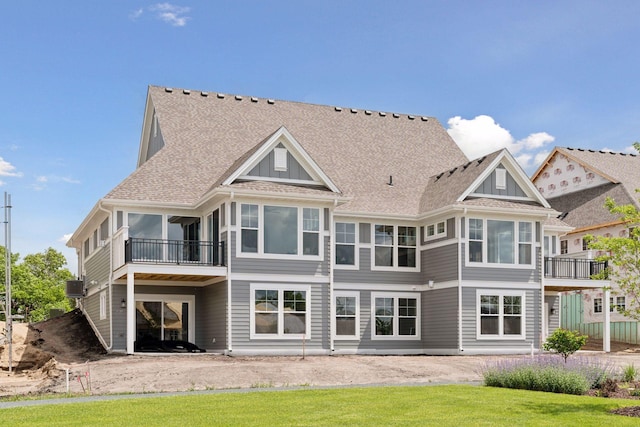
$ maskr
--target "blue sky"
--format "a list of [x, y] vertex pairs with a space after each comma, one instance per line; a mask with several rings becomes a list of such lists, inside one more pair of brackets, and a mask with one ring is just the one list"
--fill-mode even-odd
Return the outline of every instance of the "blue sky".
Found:
[[0, 32], [0, 190], [12, 194], [12, 249], [22, 256], [52, 247], [63, 252], [75, 273], [75, 253], [64, 246], [64, 236], [72, 233], [97, 201], [135, 169], [147, 88], [149, 84], [437, 117], [471, 158], [507, 146], [529, 174], [555, 145], [629, 152], [632, 143], [640, 139], [640, 24], [640, 2], [634, 1], [331, 1], [178, 1], [166, 2], [129, 0], [48, 2], [23, 0], [4, 3]]

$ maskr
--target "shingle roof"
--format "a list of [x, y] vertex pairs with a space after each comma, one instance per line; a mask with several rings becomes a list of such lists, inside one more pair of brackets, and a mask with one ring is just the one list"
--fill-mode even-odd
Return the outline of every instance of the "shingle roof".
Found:
[[[110, 192], [105, 198], [194, 205], [215, 185], [220, 183], [234, 165], [241, 165], [239, 159], [248, 157], [258, 145], [284, 125], [295, 139], [350, 201], [337, 208], [343, 211], [415, 216], [420, 210], [420, 197], [430, 177], [445, 168], [464, 163], [468, 160], [435, 118], [383, 113], [293, 102], [234, 96], [219, 97], [212, 93], [207, 96], [195, 91], [172, 90], [151, 86], [149, 90], [150, 107], [154, 109], [166, 145]], [[264, 192], [282, 192], [282, 188], [264, 188]], [[388, 185], [389, 176], [393, 176], [393, 186]]]

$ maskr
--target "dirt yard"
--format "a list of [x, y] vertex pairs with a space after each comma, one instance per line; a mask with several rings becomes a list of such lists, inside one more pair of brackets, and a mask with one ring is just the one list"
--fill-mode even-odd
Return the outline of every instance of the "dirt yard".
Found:
[[[411, 384], [472, 382], [481, 380], [480, 370], [485, 363], [497, 357], [463, 356], [343, 356], [281, 357], [230, 357], [208, 354], [190, 354], [117, 356], [105, 354], [81, 313], [74, 311], [58, 318], [31, 325], [14, 324], [13, 373], [8, 372], [8, 354], [0, 343], [0, 397], [19, 394], [66, 393], [66, 370], [69, 369], [69, 388], [72, 393], [90, 392], [94, 394], [200, 390], [211, 389], [382, 384]], [[640, 367], [640, 349], [613, 342], [612, 353], [606, 355], [600, 352], [581, 352], [584, 356], [605, 358], [620, 367], [633, 363]], [[595, 350], [598, 343], [589, 343]]]

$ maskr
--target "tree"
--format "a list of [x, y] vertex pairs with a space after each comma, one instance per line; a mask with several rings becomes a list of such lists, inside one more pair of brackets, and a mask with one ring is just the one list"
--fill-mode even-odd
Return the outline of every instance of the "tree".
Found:
[[[23, 314], [26, 320], [32, 322], [47, 319], [50, 310], [55, 308], [68, 311], [73, 307], [72, 302], [65, 294], [66, 281], [74, 278], [73, 274], [65, 267], [66, 260], [63, 254], [49, 247], [45, 252], [27, 255], [21, 263], [19, 254], [12, 254], [11, 260], [12, 310], [14, 314]], [[0, 271], [0, 289], [4, 292], [5, 284], [5, 266], [3, 262]], [[0, 256], [4, 259], [6, 249], [0, 245]]]
[[[600, 274], [600, 276], [608, 275], [609, 279], [616, 283], [618, 288], [614, 293], [620, 293], [626, 295], [627, 299], [624, 309], [618, 309], [619, 312], [628, 317], [640, 321], [640, 212], [634, 204], [617, 205], [613, 199], [608, 197], [605, 202], [605, 206], [612, 214], [617, 215], [629, 231], [628, 235], [618, 237], [588, 236], [590, 240], [589, 248], [605, 252], [597, 260], [608, 261], [609, 265], [608, 269]], [[633, 147], [640, 152], [640, 142], [634, 142]]]
[[586, 344], [587, 337], [586, 335], [582, 335], [578, 332], [559, 328], [554, 331], [547, 339], [542, 348], [547, 351], [553, 351], [561, 355], [566, 363], [568, 357], [580, 349]]

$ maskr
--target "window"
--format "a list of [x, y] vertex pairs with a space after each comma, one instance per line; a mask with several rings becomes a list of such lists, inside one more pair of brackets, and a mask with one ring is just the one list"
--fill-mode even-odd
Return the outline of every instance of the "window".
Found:
[[100, 293], [100, 297], [99, 304], [100, 305], [99, 310], [100, 310], [99, 317], [100, 320], [103, 320], [107, 318], [107, 291], [105, 290]]
[[587, 238], [582, 238], [582, 249], [583, 251], [587, 251], [589, 248], [588, 249], [589, 241], [591, 241]]
[[525, 338], [525, 333], [523, 327], [524, 323], [524, 302], [525, 298], [524, 293], [519, 292], [478, 291], [477, 295], [478, 329], [478, 338]]
[[568, 252], [568, 240], [561, 240], [560, 243], [560, 253], [563, 254], [567, 254]]
[[355, 265], [356, 247], [355, 243], [356, 241], [356, 223], [341, 223], [339, 222], [335, 224], [335, 263], [338, 265]]
[[419, 295], [413, 294], [374, 293], [372, 295], [372, 317], [376, 326], [372, 330], [372, 339], [420, 339], [420, 334], [419, 328], [420, 322], [419, 313], [420, 299]]
[[623, 312], [626, 308], [626, 300], [625, 296], [617, 296], [615, 300], [615, 306], [614, 304], [613, 297], [610, 298], [610, 311], [613, 313], [614, 309], [619, 312]]
[[241, 253], [257, 253], [279, 255], [291, 255], [320, 256], [320, 210], [316, 208], [298, 208], [294, 207], [247, 204], [242, 204], [240, 210], [240, 223], [241, 227], [240, 248]]
[[83, 248], [83, 252], [84, 258], [87, 258], [90, 253], [90, 243], [89, 239], [87, 239], [84, 241]]
[[446, 234], [446, 221], [437, 222], [437, 223], [426, 225], [426, 240], [442, 237]]
[[519, 222], [500, 220], [487, 220], [470, 218], [468, 222], [468, 262], [485, 262], [495, 264], [505, 264], [532, 265], [533, 259], [533, 224], [529, 222]]
[[594, 298], [594, 313], [602, 313], [603, 311], [603, 299], [601, 298]]
[[259, 226], [258, 207], [257, 205], [243, 204], [241, 206], [241, 247], [242, 252], [258, 252], [258, 230]]
[[109, 236], [109, 219], [107, 218], [101, 223], [100, 228], [100, 240], [106, 240]]
[[416, 248], [417, 244], [416, 233], [416, 227], [403, 226], [383, 225], [376, 224], [374, 228], [374, 240], [375, 244], [374, 255], [374, 265], [377, 267], [405, 267], [416, 268]]
[[92, 238], [92, 251], [94, 251], [97, 249], [98, 245], [98, 229], [94, 230]]
[[287, 286], [279, 286], [252, 284], [250, 288], [252, 313], [251, 324], [251, 338], [310, 338], [309, 309], [310, 288], [306, 286], [293, 285]]
[[506, 183], [507, 179], [506, 178], [507, 174], [506, 173], [506, 169], [495, 169], [496, 185], [496, 189], [501, 190], [507, 189], [506, 188]]
[[[148, 214], [128, 213], [129, 237], [137, 239], [158, 240], [163, 238], [162, 229], [162, 220], [163, 216], [158, 214]], [[149, 244], [143, 243], [132, 246], [132, 251], [131, 255], [133, 260], [156, 260], [163, 259], [163, 249], [161, 245], [152, 244], [150, 241]]]
[[359, 339], [359, 292], [345, 292], [335, 291], [335, 337], [338, 339]]

